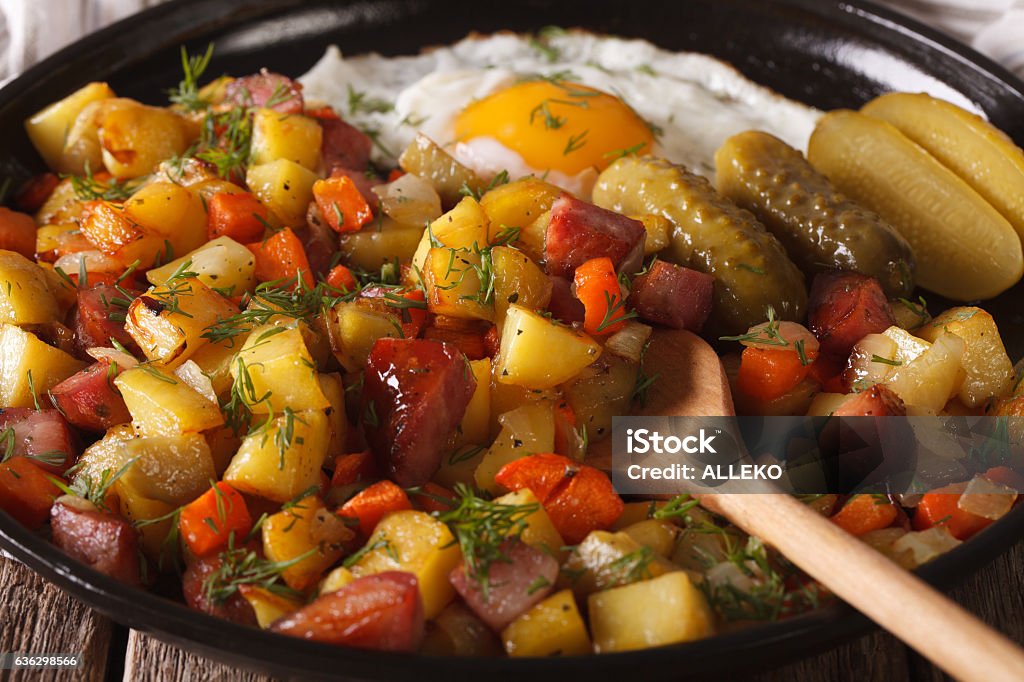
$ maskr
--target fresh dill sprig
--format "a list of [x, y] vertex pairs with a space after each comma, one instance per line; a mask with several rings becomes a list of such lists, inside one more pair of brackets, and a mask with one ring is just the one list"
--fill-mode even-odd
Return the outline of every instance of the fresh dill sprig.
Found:
[[214, 43], [209, 43], [204, 54], [198, 55], [189, 55], [187, 49], [182, 45], [180, 50], [183, 74], [183, 78], [179, 83], [177, 88], [168, 91], [169, 101], [181, 107], [188, 112], [206, 109], [210, 103], [200, 96], [199, 81], [209, 65], [213, 55]]

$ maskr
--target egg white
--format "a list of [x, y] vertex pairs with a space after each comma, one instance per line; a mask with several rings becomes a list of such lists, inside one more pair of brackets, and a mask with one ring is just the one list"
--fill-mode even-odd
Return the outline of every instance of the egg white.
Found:
[[[375, 137], [374, 161], [389, 166], [420, 130], [486, 176], [505, 168], [513, 177], [549, 171], [528, 167], [519, 155], [491, 140], [458, 145], [454, 133], [454, 119], [468, 104], [511, 85], [525, 74], [557, 75], [617, 95], [658, 131], [654, 153], [712, 178], [715, 152], [729, 136], [751, 129], [765, 130], [803, 151], [821, 112], [748, 80], [728, 64], [702, 54], [666, 51], [644, 40], [600, 36], [574, 30], [548, 38], [551, 50], [540, 51], [528, 36], [504, 33], [483, 37], [471, 36], [450, 46], [436, 48], [415, 56], [385, 57], [375, 53], [347, 58], [333, 45], [301, 80], [307, 100], [330, 103], [349, 121]], [[550, 172], [547, 179], [581, 195], [588, 191], [593, 179], [585, 173], [573, 178]], [[367, 101], [385, 102], [392, 108], [382, 107], [365, 107]]]

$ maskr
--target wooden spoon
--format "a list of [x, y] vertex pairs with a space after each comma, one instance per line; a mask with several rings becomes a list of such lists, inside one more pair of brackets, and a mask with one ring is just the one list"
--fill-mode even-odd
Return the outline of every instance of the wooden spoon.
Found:
[[[1018, 682], [1024, 679], [1024, 651], [945, 596], [786, 493], [698, 494], [702, 506], [727, 518], [739, 528], [773, 546], [798, 567], [957, 679], [965, 680]], [[698, 336], [685, 331], [656, 331], [646, 354], [646, 367], [660, 375], [649, 391], [647, 405], [636, 414], [645, 415], [731, 416], [735, 414], [727, 379], [716, 352]], [[611, 448], [610, 439], [594, 445], [588, 464], [610, 469]]]

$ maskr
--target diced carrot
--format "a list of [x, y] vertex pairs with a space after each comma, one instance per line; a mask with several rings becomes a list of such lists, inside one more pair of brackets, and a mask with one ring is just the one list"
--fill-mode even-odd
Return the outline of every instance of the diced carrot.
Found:
[[17, 252], [29, 259], [34, 259], [36, 247], [36, 225], [34, 219], [28, 214], [13, 211], [5, 207], [0, 207], [0, 249]]
[[556, 454], [538, 454], [517, 459], [503, 466], [495, 477], [495, 481], [509, 490], [517, 491], [526, 488], [530, 489], [542, 504], [553, 524], [568, 544], [578, 544], [590, 531], [609, 528], [622, 514], [624, 504], [606, 474], [595, 468]]
[[835, 393], [846, 393], [848, 389], [842, 376], [845, 366], [843, 359], [827, 355], [818, 355], [809, 367], [807, 377], [821, 385], [824, 391]]
[[313, 185], [313, 194], [317, 204], [331, 228], [340, 233], [357, 231], [373, 219], [373, 211], [351, 178], [343, 176], [319, 180]]
[[341, 118], [331, 106], [323, 106], [319, 107], [305, 109], [305, 115], [319, 120], [330, 119], [337, 120]]
[[358, 283], [355, 276], [349, 268], [343, 265], [336, 265], [328, 274], [326, 278], [327, 284], [335, 290], [349, 292], [355, 291], [358, 287]]
[[839, 526], [851, 534], [858, 537], [871, 531], [886, 528], [892, 525], [898, 515], [898, 511], [895, 505], [886, 498], [867, 494], [858, 494], [851, 497], [831, 518], [832, 522]]
[[924, 530], [941, 525], [946, 526], [952, 535], [960, 540], [966, 540], [992, 523], [992, 520], [963, 511], [958, 505], [961, 495], [956, 484], [940, 488], [925, 494], [918, 505], [913, 518], [913, 526], [915, 530]]
[[395, 168], [390, 171], [387, 178], [387, 182], [392, 182], [402, 177], [406, 173], [399, 168]]
[[352, 484], [362, 480], [368, 480], [376, 475], [376, 466], [372, 453], [368, 450], [357, 453], [338, 455], [335, 460], [335, 467], [331, 482], [331, 487], [339, 487]]
[[585, 307], [584, 329], [588, 334], [597, 335], [610, 334], [619, 331], [624, 325], [628, 311], [626, 311], [622, 290], [611, 259], [607, 257], [599, 257], [587, 261], [577, 268], [574, 276], [575, 294]]
[[208, 238], [212, 240], [225, 235], [241, 243], [255, 242], [263, 237], [271, 213], [254, 195], [248, 192], [235, 193], [221, 192], [212, 196], [207, 203], [208, 215]]
[[451, 490], [433, 482], [429, 482], [420, 487], [419, 492], [411, 492], [410, 498], [417, 508], [423, 511], [439, 513], [449, 511], [456, 506], [456, 496]]
[[179, 518], [179, 526], [182, 538], [193, 554], [198, 557], [208, 556], [226, 549], [233, 534], [235, 542], [241, 544], [245, 536], [252, 529], [252, 519], [243, 496], [226, 482], [218, 482], [205, 493], [182, 509]]
[[804, 365], [796, 352], [790, 349], [767, 349], [748, 347], [743, 351], [737, 379], [737, 389], [750, 397], [761, 400], [772, 400], [785, 394], [802, 382], [808, 374], [810, 365]]
[[15, 457], [0, 465], [0, 508], [28, 528], [34, 530], [40, 527], [48, 518], [54, 500], [63, 493], [51, 480], [51, 476], [29, 459], [22, 457]]
[[357, 494], [343, 505], [338, 512], [342, 517], [356, 519], [361, 533], [364, 537], [369, 537], [381, 519], [388, 514], [392, 512], [412, 509], [411, 501], [405, 491], [394, 483], [388, 480], [382, 480], [370, 486]]
[[255, 274], [257, 279], [262, 282], [285, 280], [294, 278], [300, 274], [307, 287], [314, 288], [314, 282], [309, 262], [302, 243], [290, 228], [284, 228], [262, 242], [251, 243], [246, 245], [256, 258]]
[[61, 181], [56, 174], [47, 172], [33, 176], [21, 186], [15, 198], [15, 204], [19, 210], [30, 213], [34, 213], [40, 209]]

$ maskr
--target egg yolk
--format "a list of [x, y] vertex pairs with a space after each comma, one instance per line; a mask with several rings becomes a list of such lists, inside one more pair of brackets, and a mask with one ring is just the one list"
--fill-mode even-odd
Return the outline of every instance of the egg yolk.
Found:
[[522, 82], [497, 92], [466, 107], [455, 120], [457, 140], [467, 141], [477, 137], [490, 136], [520, 155], [529, 166], [539, 170], [556, 170], [571, 176], [592, 167], [602, 170], [623, 153], [641, 154], [650, 151], [653, 141], [652, 131], [635, 111], [620, 99], [604, 92], [578, 84], [562, 81], [536, 80]]

